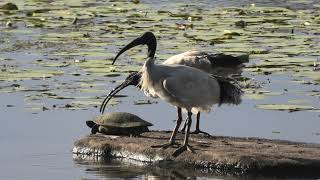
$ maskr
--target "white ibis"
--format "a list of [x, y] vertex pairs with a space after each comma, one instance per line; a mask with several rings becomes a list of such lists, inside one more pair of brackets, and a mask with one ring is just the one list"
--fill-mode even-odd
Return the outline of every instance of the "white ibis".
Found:
[[[230, 55], [226, 55], [221, 53], [217, 54], [210, 54], [206, 52], [202, 51], [194, 50], [188, 51], [171, 57], [161, 64], [168, 65], [184, 65], [196, 68], [211, 74], [222, 76], [228, 76], [234, 74], [241, 74], [244, 63], [248, 62], [248, 55], [244, 55], [235, 57]], [[102, 104], [100, 110], [103, 113], [106, 106], [113, 96], [126, 87], [130, 85], [138, 86], [141, 76], [141, 72], [131, 72], [127, 77], [124, 82], [111, 91]], [[207, 132], [200, 130], [200, 112], [197, 113], [196, 130], [190, 133], [196, 134], [201, 133], [210, 136]], [[143, 37], [142, 41], [146, 41], [142, 44], [146, 44], [150, 48], [151, 44], [155, 44], [155, 38], [148, 39]], [[178, 118], [182, 117], [181, 113], [181, 109], [178, 109]], [[186, 122], [181, 130], [184, 131], [186, 127]], [[119, 55], [125, 52], [123, 51]]]
[[[140, 89], [152, 96], [161, 98], [163, 100], [177, 107], [180, 115], [179, 110], [184, 109], [188, 112], [187, 126], [185, 132], [184, 144], [174, 152], [173, 155], [175, 157], [185, 151], [189, 151], [194, 152], [188, 142], [190, 127], [192, 123], [192, 112], [206, 111], [208, 112], [214, 104], [239, 104], [241, 101], [241, 96], [242, 92], [239, 87], [231, 83], [228, 79], [217, 76], [214, 76], [198, 69], [182, 65], [167, 65], [163, 64], [159, 65], [155, 63], [156, 39], [153, 33], [147, 32], [138, 38], [137, 38], [127, 45], [118, 53], [113, 62], [114, 63], [119, 56], [121, 54], [127, 50], [138, 45], [144, 44], [148, 44], [148, 56], [140, 72], [141, 76], [139, 83]], [[169, 141], [167, 144], [154, 147], [162, 147], [166, 148], [175, 144], [175, 138], [182, 121], [181, 117], [179, 117], [176, 124]], [[149, 39], [153, 39], [150, 41], [145, 41]]]

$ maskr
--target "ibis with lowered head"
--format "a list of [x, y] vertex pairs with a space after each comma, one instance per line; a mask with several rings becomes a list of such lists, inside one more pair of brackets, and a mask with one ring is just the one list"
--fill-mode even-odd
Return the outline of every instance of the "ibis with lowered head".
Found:
[[[195, 152], [189, 144], [189, 137], [190, 127], [192, 123], [192, 112], [198, 113], [196, 112], [204, 111], [208, 112], [214, 104], [239, 104], [241, 101], [241, 97], [242, 91], [238, 86], [232, 83], [229, 79], [218, 76], [215, 76], [195, 68], [182, 65], [155, 64], [156, 38], [152, 32], [147, 32], [138, 38], [137, 38], [127, 45], [118, 53], [113, 62], [114, 64], [119, 55], [129, 49], [138, 45], [149, 43], [148, 46], [148, 56], [140, 72], [139, 84], [138, 85], [143, 91], [154, 97], [158, 97], [178, 108], [178, 111], [182, 109], [186, 110], [188, 115], [187, 124], [185, 132], [184, 144], [173, 153], [175, 157], [185, 151]], [[168, 143], [154, 147], [162, 147], [166, 148], [175, 144], [175, 138], [181, 124], [182, 118], [178, 118], [176, 125], [172, 133]], [[154, 39], [151, 41], [145, 41], [145, 39]], [[177, 114], [181, 114], [181, 110], [180, 112]]]
[[[244, 64], [248, 62], [248, 55], [235, 56], [227, 55], [220, 53], [214, 54], [208, 53], [204, 51], [194, 50], [188, 51], [171, 57], [161, 64], [168, 65], [184, 65], [196, 68], [211, 74], [217, 75], [225, 77], [236, 74], [241, 74]], [[103, 114], [105, 108], [107, 104], [111, 99], [111, 98], [127, 86], [131, 85], [139, 87], [138, 83], [139, 84], [141, 76], [141, 72], [131, 72], [126, 78], [124, 82], [112, 90], [105, 99], [101, 106], [100, 110]], [[210, 136], [210, 134], [201, 130], [200, 129], [200, 113], [198, 111], [196, 121], [196, 130], [190, 133], [196, 134], [201, 133]], [[143, 36], [141, 37], [144, 45], [145, 43], [151, 49], [152, 44], [156, 43], [154, 38], [148, 39], [147, 40], [148, 36], [143, 38]], [[181, 113], [181, 109], [177, 109], [178, 114], [178, 118], [182, 117]], [[184, 131], [186, 127], [186, 122], [181, 130]], [[126, 51], [122, 51], [119, 55], [125, 52]]]

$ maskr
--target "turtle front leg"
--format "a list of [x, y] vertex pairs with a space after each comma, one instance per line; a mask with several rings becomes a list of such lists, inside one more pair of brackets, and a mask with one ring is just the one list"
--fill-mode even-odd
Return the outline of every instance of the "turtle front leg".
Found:
[[158, 145], [150, 146], [153, 148], [161, 148], [165, 149], [171, 146], [178, 145], [175, 141], [175, 140], [177, 133], [182, 121], [182, 117], [181, 108], [177, 107], [178, 118], [176, 124], [176, 125], [172, 133], [168, 143]]

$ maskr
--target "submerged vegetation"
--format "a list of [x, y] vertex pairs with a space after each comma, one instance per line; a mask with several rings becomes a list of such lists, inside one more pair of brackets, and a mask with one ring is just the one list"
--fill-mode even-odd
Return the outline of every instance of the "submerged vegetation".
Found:
[[[253, 100], [257, 108], [270, 110], [303, 111], [319, 111], [320, 73], [320, 4], [313, 3], [310, 8], [302, 9], [279, 7], [260, 7], [252, 3], [241, 7], [216, 7], [212, 5], [208, 6], [204, 4], [186, 4], [176, 3], [172, 5], [145, 3], [138, 1], [92, 2], [88, 0], [80, 1], [40, 1], [26, 0], [0, 4], [0, 55], [0, 93], [24, 92], [26, 107], [35, 110], [48, 110], [57, 108], [76, 109], [85, 109], [99, 106], [102, 97], [105, 93], [105, 82], [108, 86], [107, 89], [111, 90], [118, 77], [140, 68], [145, 59], [145, 50], [134, 49], [129, 51], [127, 57], [122, 60], [127, 66], [120, 65], [112, 66], [111, 61], [118, 49], [130, 40], [145, 31], [153, 31], [160, 39], [158, 59], [163, 60], [173, 55], [195, 48], [199, 48], [212, 52], [221, 52], [231, 54], [250, 54], [250, 63], [246, 68], [241, 83], [246, 93], [245, 98]], [[306, 101], [290, 101], [291, 98], [298, 99], [304, 99]], [[119, 100], [113, 100], [112, 105], [118, 104]], [[146, 101], [137, 101], [133, 103], [139, 104]]]

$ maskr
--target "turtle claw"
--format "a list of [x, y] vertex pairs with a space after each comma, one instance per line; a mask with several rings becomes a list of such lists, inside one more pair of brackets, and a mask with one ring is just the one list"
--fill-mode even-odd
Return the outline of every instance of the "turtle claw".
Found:
[[176, 150], [172, 155], [173, 157], [177, 157], [178, 156], [185, 151], [188, 151], [192, 153], [195, 153], [194, 149], [189, 145], [187, 144], [185, 145], [184, 145]]
[[166, 149], [170, 147], [176, 147], [180, 145], [181, 144], [175, 143], [164, 143], [166, 144], [154, 145], [150, 147], [153, 148], [159, 148]]

